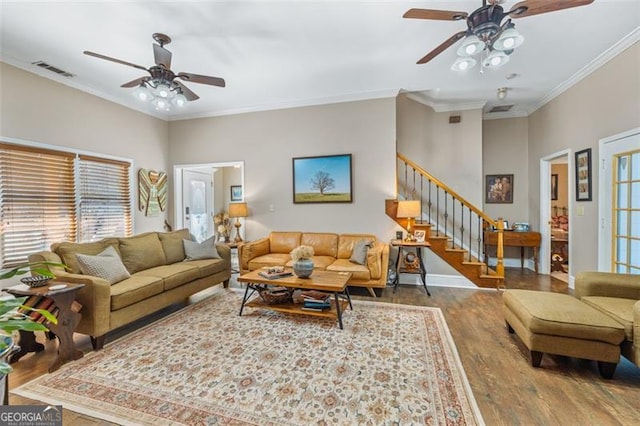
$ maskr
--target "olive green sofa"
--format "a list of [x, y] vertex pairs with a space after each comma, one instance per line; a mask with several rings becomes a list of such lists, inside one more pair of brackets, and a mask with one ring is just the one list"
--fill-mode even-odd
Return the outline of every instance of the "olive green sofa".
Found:
[[[152, 232], [124, 238], [109, 238], [89, 243], [77, 243], [65, 242], [53, 244], [50, 251], [39, 252], [28, 257], [31, 262], [48, 261], [64, 263], [69, 269], [51, 268], [58, 281], [84, 283], [85, 287], [78, 291], [76, 300], [84, 306], [80, 312], [82, 316], [76, 331], [90, 336], [94, 349], [103, 348], [105, 334], [173, 304], [186, 301], [188, 297], [207, 288], [222, 283], [226, 288], [231, 275], [230, 250], [228, 246], [215, 244], [219, 257], [196, 260], [185, 260], [184, 240], [190, 240], [189, 231], [184, 229], [168, 233]], [[109, 247], [115, 247], [130, 277], [111, 285], [106, 279], [95, 276], [82, 274], [76, 254], [95, 256]]]

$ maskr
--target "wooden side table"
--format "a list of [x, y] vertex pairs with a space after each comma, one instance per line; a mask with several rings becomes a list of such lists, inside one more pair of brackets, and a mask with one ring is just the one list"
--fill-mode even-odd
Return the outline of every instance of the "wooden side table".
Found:
[[[232, 241], [230, 242], [221, 242], [221, 244], [223, 244], [227, 245], [230, 249], [232, 253], [232, 268], [231, 273], [234, 274], [238, 274], [240, 271], [240, 260], [238, 256], [238, 247], [239, 245], [247, 243], [249, 241], [245, 241], [237, 242]], [[235, 250], [235, 258], [237, 262], [237, 269], [234, 268], [233, 261], [233, 253]]]
[[[429, 242], [406, 241], [397, 239], [390, 242], [391, 246], [398, 248], [398, 252], [395, 265], [396, 269], [396, 276], [394, 280], [394, 293], [396, 292], [399, 281], [400, 273], [415, 274], [419, 274], [426, 292], [428, 296], [431, 296], [426, 284], [426, 269], [423, 262], [421, 249], [431, 247]], [[409, 267], [405, 261], [407, 254], [413, 253], [415, 250], [415, 264]], [[400, 265], [401, 258], [405, 263], [404, 267]], [[415, 249], [413, 251], [409, 249]]]
[[[18, 286], [7, 288], [6, 291], [17, 296], [40, 296], [50, 298], [58, 309], [57, 324], [47, 323], [46, 326], [59, 338], [58, 355], [49, 368], [49, 372], [55, 371], [67, 361], [76, 360], [83, 357], [83, 352], [77, 349], [73, 340], [73, 335], [82, 315], [72, 309], [77, 291], [85, 286], [84, 284], [57, 282], [51, 282], [47, 285], [33, 288]], [[21, 350], [12, 356], [10, 363], [18, 360], [28, 352], [38, 352], [42, 350], [42, 345], [36, 342], [33, 332], [27, 332], [20, 330], [20, 344]], [[64, 284], [65, 288], [50, 288]]]
[[[521, 269], [524, 268], [524, 250], [526, 246], [532, 248], [534, 260], [534, 269], [537, 274], [538, 272], [538, 249], [541, 243], [541, 236], [540, 232], [528, 231], [523, 232], [519, 231], [505, 231], [503, 234], [503, 247], [520, 247], [521, 255]], [[485, 231], [484, 236], [485, 262], [488, 266], [487, 255], [487, 246], [496, 246], [498, 239], [498, 232], [492, 231]]]

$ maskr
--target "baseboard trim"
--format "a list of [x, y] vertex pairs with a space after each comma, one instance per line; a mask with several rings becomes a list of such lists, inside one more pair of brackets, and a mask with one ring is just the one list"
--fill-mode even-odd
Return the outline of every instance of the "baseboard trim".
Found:
[[[478, 290], [496, 290], [494, 289], [487, 289], [479, 287], [462, 275], [426, 274], [426, 284], [430, 287], [441, 287], [462, 288]], [[400, 281], [402, 285], [411, 285], [422, 286], [422, 282], [418, 274], [401, 274]]]

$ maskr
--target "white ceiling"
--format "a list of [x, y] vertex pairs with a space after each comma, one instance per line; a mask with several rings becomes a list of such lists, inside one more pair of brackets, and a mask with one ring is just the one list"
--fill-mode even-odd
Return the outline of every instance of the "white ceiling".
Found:
[[[456, 44], [425, 65], [416, 65], [416, 61], [455, 33], [466, 28], [465, 22], [402, 19], [403, 12], [413, 7], [473, 12], [482, 1], [302, 1], [51, 1], [1, 1], [0, 60], [138, 110], [170, 120], [393, 96], [400, 91], [415, 92], [414, 97], [441, 110], [485, 106], [485, 112], [493, 105], [516, 104], [510, 115], [525, 116], [624, 46], [640, 39], [640, 0], [597, 0], [591, 5], [513, 20], [526, 41], [503, 68], [480, 73], [478, 66], [463, 74], [451, 71]], [[172, 70], [223, 77], [227, 84], [226, 89], [192, 83], [185, 84], [202, 98], [167, 117], [136, 101], [131, 95], [132, 89], [119, 88], [121, 84], [145, 75], [144, 71], [82, 55], [86, 49], [147, 67], [153, 66], [152, 37], [153, 32], [167, 33], [174, 41], [166, 47], [173, 53]], [[33, 66], [34, 61], [43, 61], [76, 75], [68, 79]], [[506, 100], [497, 101], [496, 89], [505, 86], [510, 88]], [[508, 0], [502, 5], [508, 11], [517, 1]], [[513, 72], [518, 76], [510, 80], [505, 77]]]

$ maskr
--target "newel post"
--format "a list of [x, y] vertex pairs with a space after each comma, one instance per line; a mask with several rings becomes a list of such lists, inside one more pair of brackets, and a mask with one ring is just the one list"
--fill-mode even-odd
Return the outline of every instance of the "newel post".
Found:
[[496, 226], [498, 234], [497, 237], [497, 261], [496, 272], [499, 276], [504, 277], [504, 253], [503, 244], [504, 222], [502, 218], [498, 218]]

